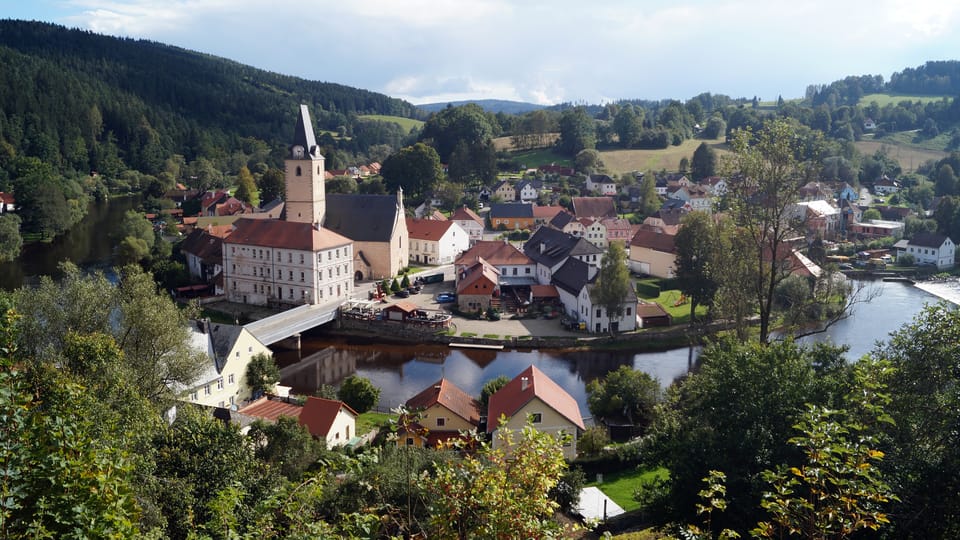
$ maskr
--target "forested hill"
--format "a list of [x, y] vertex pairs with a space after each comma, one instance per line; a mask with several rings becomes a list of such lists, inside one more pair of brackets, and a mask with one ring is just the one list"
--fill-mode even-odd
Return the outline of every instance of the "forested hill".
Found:
[[94, 108], [102, 117], [102, 131], [111, 133], [122, 156], [129, 166], [148, 173], [154, 164], [142, 163], [144, 120], [155, 134], [163, 157], [176, 153], [191, 159], [210, 150], [228, 148], [240, 137], [254, 137], [272, 144], [287, 139], [299, 103], [308, 103], [321, 130], [350, 126], [357, 114], [383, 114], [417, 118], [424, 114], [411, 104], [379, 93], [272, 73], [213, 56], [148, 41], [110, 37], [47, 23], [1, 20], [0, 33], [0, 134], [20, 152], [45, 158], [54, 148], [43, 148], [46, 144], [63, 148], [72, 137], [81, 135]]

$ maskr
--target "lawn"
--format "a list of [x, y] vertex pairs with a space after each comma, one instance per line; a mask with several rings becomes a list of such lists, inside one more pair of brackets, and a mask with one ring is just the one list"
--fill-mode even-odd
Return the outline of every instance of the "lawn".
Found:
[[615, 174], [637, 171], [659, 171], [663, 169], [670, 171], [677, 171], [682, 158], [692, 159], [693, 153], [700, 144], [705, 142], [717, 151], [719, 157], [729, 152], [728, 146], [723, 139], [708, 140], [698, 139], [690, 139], [684, 141], [681, 145], [655, 150], [630, 149], [606, 150], [600, 152], [601, 159], [609, 172]]
[[[679, 303], [682, 293], [678, 290], [662, 290], [660, 295], [655, 298], [645, 298], [641, 296], [642, 299], [658, 303], [671, 315], [674, 325], [687, 324], [690, 322], [690, 307], [689, 302]], [[707, 306], [697, 306], [696, 313], [698, 317], [704, 317], [707, 313]], [[659, 285], [662, 281], [654, 277], [638, 281]]]
[[408, 133], [414, 128], [419, 129], [424, 125], [424, 121], [396, 116], [382, 115], [361, 115], [357, 118], [375, 120], [386, 122], [392, 122], [400, 125], [403, 130]]
[[883, 107], [889, 104], [895, 105], [900, 102], [905, 101], [927, 103], [941, 101], [945, 96], [913, 95], [889, 94], [867, 94], [862, 97], [858, 104], [862, 107], [869, 106], [873, 101], [877, 102], [878, 106]]
[[[909, 132], [903, 134], [897, 134], [877, 140], [866, 138], [853, 144], [863, 155], [872, 155], [878, 150], [885, 148], [889, 156], [897, 160], [905, 172], [913, 172], [927, 160], [940, 160], [948, 155], [947, 151], [922, 147], [908, 141], [916, 134]], [[925, 142], [924, 146], [932, 142], [942, 147], [947, 143], [945, 138], [943, 144], [937, 142], [939, 137]], [[902, 139], [906, 137], [906, 142]]]
[[541, 149], [530, 150], [521, 152], [511, 153], [510, 158], [514, 161], [521, 164], [526, 168], [535, 168], [544, 165], [573, 166], [573, 162], [570, 158], [556, 152], [551, 148], [543, 148]]
[[356, 421], [356, 434], [359, 436], [367, 433], [373, 430], [378, 430], [383, 427], [388, 427], [391, 419], [396, 419], [397, 415], [390, 413], [382, 413], [373, 411], [369, 411], [359, 415]]
[[586, 483], [587, 487], [593, 486], [598, 488], [626, 511], [634, 510], [639, 508], [639, 503], [633, 499], [633, 494], [643, 482], [648, 482], [655, 479], [665, 479], [669, 477], [668, 469], [658, 468], [651, 470], [634, 469], [604, 474], [603, 483], [592, 482]]

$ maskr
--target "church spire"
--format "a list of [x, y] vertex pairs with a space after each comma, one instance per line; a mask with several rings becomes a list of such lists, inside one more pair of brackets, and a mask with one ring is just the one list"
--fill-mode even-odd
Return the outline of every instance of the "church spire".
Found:
[[303, 159], [308, 155], [314, 157], [319, 157], [319, 149], [317, 145], [307, 105], [301, 103], [294, 134], [293, 143], [290, 148], [291, 153], [290, 157], [294, 159]]

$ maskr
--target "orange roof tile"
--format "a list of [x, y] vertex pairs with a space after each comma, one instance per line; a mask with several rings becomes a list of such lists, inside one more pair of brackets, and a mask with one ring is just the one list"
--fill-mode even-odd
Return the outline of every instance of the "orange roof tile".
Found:
[[306, 426], [312, 435], [316, 437], [325, 438], [329, 432], [339, 412], [342, 410], [356, 417], [358, 413], [341, 401], [321, 398], [310, 396], [305, 404], [299, 417], [299, 423]]
[[428, 219], [417, 219], [407, 218], [406, 221], [409, 239], [437, 241], [444, 236], [450, 227], [455, 224], [451, 221], [443, 221]]
[[225, 244], [236, 244], [251, 245], [307, 251], [314, 251], [352, 244], [349, 239], [325, 228], [317, 230], [310, 224], [276, 220], [256, 219], [239, 219], [234, 224], [234, 231], [224, 240]]
[[281, 416], [285, 416], [295, 418], [299, 418], [304, 407], [277, 400], [271, 400], [266, 397], [262, 397], [238, 410], [239, 413], [252, 417], [258, 418], [272, 422], [277, 420]]
[[509, 417], [513, 415], [535, 397], [581, 429], [585, 429], [577, 401], [573, 397], [535, 366], [531, 365], [498, 391], [490, 397], [488, 409], [488, 433], [494, 432], [499, 426], [499, 420], [501, 415]]
[[477, 425], [479, 421], [480, 411], [478, 402], [464, 391], [446, 379], [442, 378], [437, 382], [410, 399], [405, 404], [411, 410], [420, 409], [425, 410], [437, 404], [441, 405], [456, 415], [472, 424]]
[[474, 221], [483, 225], [484, 220], [479, 215], [469, 208], [464, 206], [455, 210], [449, 218], [452, 221]]
[[532, 260], [520, 250], [508, 242], [504, 241], [477, 241], [476, 244], [457, 258], [454, 264], [457, 266], [470, 266], [475, 263], [478, 259], [482, 258], [490, 264], [495, 266], [512, 265], [522, 265], [533, 264]]

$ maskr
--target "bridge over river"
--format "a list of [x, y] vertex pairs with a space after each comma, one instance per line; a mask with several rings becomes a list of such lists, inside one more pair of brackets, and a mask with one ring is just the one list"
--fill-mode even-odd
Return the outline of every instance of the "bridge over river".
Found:
[[339, 301], [325, 304], [302, 305], [253, 322], [243, 326], [262, 343], [268, 346], [300, 334], [308, 330], [335, 320], [340, 306]]

